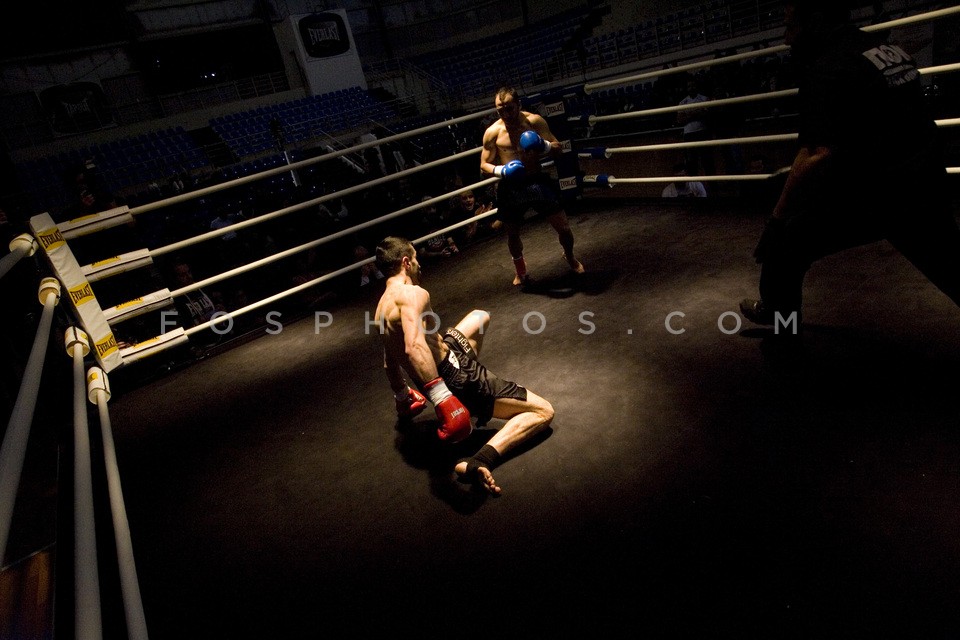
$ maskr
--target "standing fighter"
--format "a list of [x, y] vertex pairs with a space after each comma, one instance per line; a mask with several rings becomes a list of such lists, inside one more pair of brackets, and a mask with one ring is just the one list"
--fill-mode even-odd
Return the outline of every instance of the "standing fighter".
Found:
[[[403, 418], [413, 417], [424, 409], [428, 396], [440, 421], [436, 434], [445, 442], [460, 442], [472, 433], [471, 414], [476, 417], [478, 426], [484, 425], [491, 417], [507, 421], [474, 456], [457, 461], [455, 471], [462, 479], [479, 483], [493, 495], [501, 492], [491, 473], [500, 458], [513, 448], [546, 428], [554, 417], [554, 410], [549, 402], [516, 383], [499, 378], [483, 366], [477, 358], [490, 317], [486, 311], [474, 310], [441, 337], [439, 330], [439, 317], [432, 311], [429, 293], [419, 285], [421, 273], [415, 249], [407, 239], [388, 236], [376, 248], [376, 265], [387, 277], [385, 290], [378, 304], [375, 318], [380, 327], [384, 351], [384, 369], [395, 398], [398, 414]], [[426, 396], [408, 386], [404, 371]]]
[[523, 285], [528, 279], [520, 232], [525, 212], [530, 208], [545, 215], [558, 234], [564, 258], [575, 273], [584, 273], [584, 266], [573, 256], [574, 238], [554, 181], [541, 169], [540, 160], [542, 156], [559, 154], [562, 147], [550, 130], [545, 119], [539, 115], [522, 110], [516, 90], [509, 87], [502, 87], [495, 94], [495, 107], [500, 118], [485, 130], [480, 168], [483, 173], [503, 177], [498, 186], [497, 200], [500, 218], [504, 223], [509, 251], [512, 256], [516, 274], [512, 284]]

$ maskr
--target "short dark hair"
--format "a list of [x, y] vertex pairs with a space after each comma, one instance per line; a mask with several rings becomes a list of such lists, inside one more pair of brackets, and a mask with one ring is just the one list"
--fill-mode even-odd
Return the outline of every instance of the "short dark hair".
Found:
[[376, 255], [375, 262], [377, 267], [385, 276], [390, 277], [399, 273], [403, 257], [412, 258], [415, 254], [415, 250], [409, 240], [405, 238], [397, 236], [389, 236], [381, 241], [376, 248]]
[[509, 95], [513, 97], [515, 101], [520, 101], [520, 95], [517, 90], [513, 86], [505, 85], [498, 88], [495, 94], [495, 98], [499, 98], [502, 99], [505, 95]]

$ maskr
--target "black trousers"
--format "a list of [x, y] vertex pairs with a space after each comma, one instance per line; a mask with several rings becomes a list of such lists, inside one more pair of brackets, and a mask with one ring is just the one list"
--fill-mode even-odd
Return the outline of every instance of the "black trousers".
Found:
[[886, 239], [935, 285], [960, 307], [960, 228], [947, 196], [947, 176], [941, 165], [937, 168], [918, 167], [898, 175], [860, 175], [842, 180], [838, 179], [809, 196], [801, 203], [800, 212], [789, 219], [774, 240], [761, 268], [760, 295], [767, 308], [786, 314], [801, 310], [803, 281], [808, 270], [816, 260], [850, 248]]

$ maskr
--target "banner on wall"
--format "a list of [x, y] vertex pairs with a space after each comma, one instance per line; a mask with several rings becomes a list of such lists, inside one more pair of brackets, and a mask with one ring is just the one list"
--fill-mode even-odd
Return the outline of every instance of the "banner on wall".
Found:
[[298, 30], [300, 38], [307, 55], [313, 58], [325, 58], [346, 53], [350, 48], [350, 37], [344, 20], [340, 15], [330, 12], [310, 14], [298, 20]]
[[106, 106], [106, 101], [102, 88], [95, 82], [75, 82], [50, 87], [39, 92], [39, 100], [54, 131], [60, 134], [72, 134], [97, 130], [113, 124], [111, 115]]
[[554, 159], [561, 196], [565, 199], [579, 199], [582, 193], [578, 155], [574, 151], [572, 142], [573, 134], [569, 119], [570, 112], [567, 107], [568, 101], [576, 98], [575, 94], [568, 94], [562, 91], [551, 93], [535, 93], [524, 99], [524, 105], [544, 118], [553, 134], [561, 144], [562, 153]]
[[297, 59], [303, 69], [311, 95], [318, 95], [358, 86], [366, 90], [367, 85], [345, 10], [337, 9], [290, 16], [290, 26], [295, 33]]

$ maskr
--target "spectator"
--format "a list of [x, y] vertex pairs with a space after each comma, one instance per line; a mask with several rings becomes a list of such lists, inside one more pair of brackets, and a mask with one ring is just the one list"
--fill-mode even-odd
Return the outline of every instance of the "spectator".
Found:
[[[686, 181], [678, 180], [667, 185], [662, 191], [662, 197], [667, 198], [702, 198], [707, 196], [705, 188], [701, 181]], [[675, 165], [674, 170], [675, 175], [680, 176], [688, 176], [689, 174], [684, 163]]]
[[[460, 253], [453, 236], [443, 233], [438, 233], [427, 240], [419, 250], [419, 257], [426, 259], [435, 259], [448, 257]], [[445, 226], [446, 220], [434, 204], [425, 207], [421, 224], [424, 231], [428, 232], [439, 229]], [[431, 200], [431, 196], [427, 195], [422, 197], [422, 203]]]
[[[451, 202], [451, 222], [457, 222], [467, 220], [473, 217], [484, 214], [492, 209], [489, 203], [479, 203], [476, 194], [472, 189], [463, 192], [453, 198]], [[473, 242], [481, 228], [480, 221], [458, 228], [457, 237], [461, 244], [465, 246]], [[487, 230], [491, 227], [489, 220], [484, 220], [482, 229]]]
[[[676, 121], [683, 126], [682, 142], [695, 142], [711, 139], [712, 135], [708, 127], [706, 117], [706, 109], [691, 109], [678, 112]], [[714, 174], [713, 151], [708, 147], [693, 147], [685, 151], [687, 169], [694, 175], [710, 175]], [[680, 100], [679, 105], [697, 104], [709, 101], [708, 97], [700, 93], [698, 81], [691, 77], [687, 82], [687, 94]]]
[[[375, 263], [371, 261], [363, 265], [360, 269], [360, 280], [359, 285], [363, 287], [369, 284], [373, 281], [383, 279], [384, 275], [377, 267]], [[366, 259], [370, 257], [369, 251], [363, 244], [354, 246], [353, 253], [354, 257], [358, 262]]]
[[110, 191], [97, 172], [96, 166], [91, 159], [71, 168], [66, 175], [67, 189], [73, 194], [73, 201], [66, 210], [67, 220], [93, 214], [120, 206], [118, 200]]

